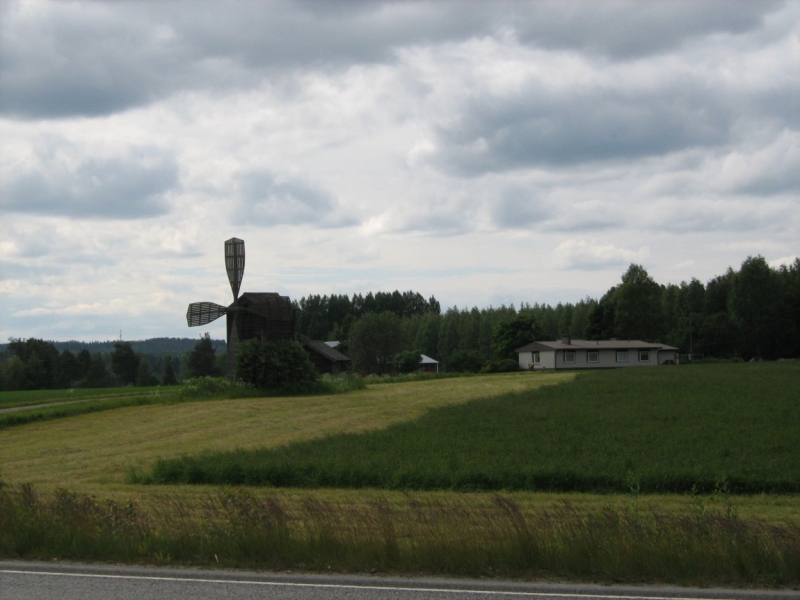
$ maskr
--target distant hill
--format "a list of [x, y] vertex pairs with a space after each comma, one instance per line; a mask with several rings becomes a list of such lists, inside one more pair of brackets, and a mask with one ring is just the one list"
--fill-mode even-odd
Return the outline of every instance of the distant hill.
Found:
[[[198, 338], [152, 338], [147, 340], [129, 341], [133, 350], [140, 354], [179, 356], [192, 349], [199, 342]], [[48, 341], [60, 351], [67, 349], [74, 353], [78, 352], [84, 348], [88, 349], [90, 353], [107, 352], [112, 352], [114, 343], [119, 340], [99, 342], [84, 342], [72, 340], [62, 342]], [[226, 342], [222, 340], [212, 340], [212, 344], [218, 354], [226, 351]], [[6, 352], [8, 344], [0, 344], [0, 352]]]

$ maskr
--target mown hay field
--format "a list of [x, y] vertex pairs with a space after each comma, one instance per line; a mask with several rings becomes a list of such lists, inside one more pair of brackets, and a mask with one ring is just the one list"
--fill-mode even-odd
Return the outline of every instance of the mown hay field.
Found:
[[6, 481], [31, 483], [37, 486], [79, 488], [93, 484], [123, 484], [129, 469], [147, 470], [158, 458], [215, 450], [280, 446], [344, 432], [354, 433], [383, 428], [395, 423], [418, 418], [432, 408], [469, 402], [474, 399], [533, 389], [572, 380], [575, 373], [532, 375], [522, 373], [413, 382], [371, 386], [365, 390], [328, 396], [250, 398], [130, 407], [13, 427], [0, 431], [0, 472]]

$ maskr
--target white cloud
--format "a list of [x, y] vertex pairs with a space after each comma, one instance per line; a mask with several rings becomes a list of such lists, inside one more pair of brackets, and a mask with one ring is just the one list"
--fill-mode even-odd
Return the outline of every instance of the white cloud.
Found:
[[554, 251], [556, 258], [565, 268], [580, 270], [619, 269], [631, 263], [643, 263], [648, 257], [650, 252], [648, 247], [642, 247], [636, 250], [619, 247], [613, 244], [592, 240], [592, 241], [569, 239], [560, 244]]

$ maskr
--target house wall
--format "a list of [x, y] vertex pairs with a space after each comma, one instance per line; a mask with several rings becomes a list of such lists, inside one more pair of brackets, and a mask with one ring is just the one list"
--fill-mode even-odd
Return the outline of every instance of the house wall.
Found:
[[564, 351], [560, 350], [556, 352], [556, 368], [563, 369], [575, 369], [612, 368], [629, 367], [658, 366], [658, 353], [654, 350], [650, 349], [650, 358], [649, 362], [640, 362], [638, 358], [638, 349], [628, 349], [628, 363], [621, 363], [616, 361], [616, 350], [608, 349], [599, 349], [598, 363], [589, 363], [587, 359], [588, 350], [576, 350], [576, 363], [564, 363]]
[[678, 360], [678, 355], [677, 351], [667, 350], [661, 350], [658, 354], [658, 364], [664, 364], [664, 362], [668, 360], [672, 361], [677, 364]]
[[[666, 360], [667, 352], [661, 353], [651, 348], [649, 362], [639, 362], [638, 357], [638, 349], [628, 350], [628, 363], [620, 363], [616, 362], [616, 350], [606, 349], [598, 349], [599, 354], [597, 363], [589, 363], [587, 359], [587, 350], [581, 349], [576, 350], [576, 363], [564, 363], [564, 350], [552, 351], [540, 351], [540, 358], [541, 362], [535, 366], [535, 370], [564, 369], [584, 369], [656, 366]], [[532, 352], [519, 352], [519, 358], [520, 368], [527, 370], [532, 362]], [[671, 356], [676, 355], [672, 351]]]
[[[540, 363], [536, 364], [534, 368], [537, 370], [543, 369], [544, 370], [555, 369], [555, 351], [540, 351]], [[520, 368], [526, 370], [530, 369], [529, 364], [533, 363], [533, 352], [519, 352], [519, 360]]]

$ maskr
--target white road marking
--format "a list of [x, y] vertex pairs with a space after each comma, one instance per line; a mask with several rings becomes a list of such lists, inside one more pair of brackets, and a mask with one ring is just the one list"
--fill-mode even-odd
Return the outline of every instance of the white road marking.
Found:
[[[608, 600], [638, 600], [642, 598], [649, 600], [706, 600], [700, 597], [656, 596], [642, 596], [539, 592], [457, 589], [404, 587], [344, 584], [282, 582], [224, 579], [189, 578], [159, 576], [71, 573], [40, 571], [0, 569], [0, 573], [93, 578], [112, 579], [162, 581], [181, 582], [197, 582], [227, 584], [318, 588], [365, 590], [401, 591], [423, 592], [427, 593], [474, 594], [510, 596], [548, 597], [569, 598], [596, 598]], [[733, 600], [735, 599], [715, 598], [712, 600]]]

